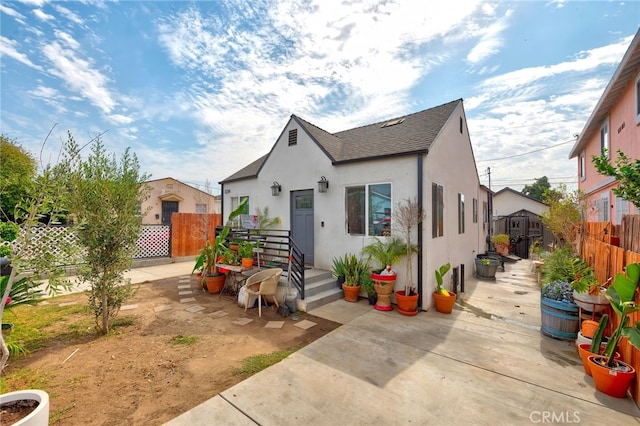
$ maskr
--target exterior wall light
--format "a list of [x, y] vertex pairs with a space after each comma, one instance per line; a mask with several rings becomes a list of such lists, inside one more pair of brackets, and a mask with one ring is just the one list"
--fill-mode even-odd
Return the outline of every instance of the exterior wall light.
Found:
[[328, 190], [329, 185], [329, 181], [323, 176], [322, 175], [320, 179], [318, 182], [318, 191], [321, 193], [326, 193]]
[[280, 194], [281, 190], [281, 185], [276, 181], [274, 181], [272, 187], [271, 185], [272, 196], [277, 196]]

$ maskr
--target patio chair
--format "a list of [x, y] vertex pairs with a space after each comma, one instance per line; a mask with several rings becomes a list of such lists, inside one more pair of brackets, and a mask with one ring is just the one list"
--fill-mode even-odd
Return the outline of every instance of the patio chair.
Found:
[[249, 277], [246, 281], [245, 287], [247, 294], [245, 302], [245, 313], [249, 304], [250, 295], [258, 295], [259, 318], [261, 315], [262, 297], [267, 303], [267, 296], [271, 296], [276, 306], [279, 307], [276, 295], [279, 279], [283, 271], [281, 268], [271, 268], [259, 272]]

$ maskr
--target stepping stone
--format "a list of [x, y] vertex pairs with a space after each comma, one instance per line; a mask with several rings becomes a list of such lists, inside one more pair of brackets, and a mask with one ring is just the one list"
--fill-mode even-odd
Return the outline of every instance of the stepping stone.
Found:
[[172, 306], [170, 305], [160, 305], [162, 306], [155, 307], [154, 310], [156, 312], [160, 312], [167, 311], [172, 309]]
[[177, 282], [180, 284], [185, 283], [189, 283], [190, 281], [190, 279], [181, 279]]
[[296, 327], [306, 330], [316, 325], [317, 325], [317, 323], [307, 320], [303, 320], [293, 325]]
[[183, 303], [195, 302], [197, 300], [193, 297], [189, 297], [191, 298], [182, 298], [181, 297], [180, 302]]
[[75, 302], [68, 302], [59, 304], [60, 307], [63, 307], [77, 304], [79, 302], [73, 301]]
[[264, 328], [279, 329], [283, 327], [285, 322], [283, 321], [269, 321], [265, 326]]
[[185, 275], [187, 276], [180, 276], [179, 279], [182, 280], [188, 280], [192, 277], [189, 275]]
[[180, 296], [193, 294], [193, 291], [189, 290], [190, 291], [181, 291], [177, 293], [180, 295]]
[[216, 319], [219, 318], [223, 317], [227, 315], [228, 315], [228, 313], [224, 311], [220, 310], [221, 311], [212, 312], [214, 313], [210, 314], [211, 317]]
[[133, 304], [131, 305], [122, 305], [120, 308], [121, 311], [132, 310], [139, 308], [137, 304]]
[[253, 321], [253, 319], [245, 318], [238, 318], [232, 321], [232, 323], [236, 325], [243, 326], [244, 326]]
[[180, 289], [186, 289], [191, 288], [191, 285], [189, 284], [181, 284], [183, 285], [178, 285], [177, 288]]
[[193, 305], [189, 307], [185, 309], [185, 310], [189, 312], [194, 313], [201, 311], [205, 309], [203, 306], [197, 305]]

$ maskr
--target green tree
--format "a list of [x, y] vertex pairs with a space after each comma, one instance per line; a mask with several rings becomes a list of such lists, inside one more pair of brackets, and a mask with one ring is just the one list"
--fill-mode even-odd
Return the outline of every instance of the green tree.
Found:
[[522, 193], [543, 202], [545, 196], [545, 192], [550, 191], [551, 187], [547, 177], [545, 176], [536, 179], [532, 185], [525, 185], [521, 192]]
[[96, 138], [86, 159], [81, 158], [80, 149], [71, 134], [69, 134], [65, 152], [70, 164], [70, 178], [68, 182], [68, 190], [73, 196], [70, 201], [69, 211], [77, 216], [78, 224], [76, 234], [86, 253], [85, 264], [80, 268], [79, 275], [80, 281], [90, 284], [89, 297], [89, 306], [93, 313], [98, 331], [104, 334], [108, 333], [110, 327], [124, 301], [133, 296], [135, 292], [129, 281], [124, 279], [124, 271], [130, 268], [141, 226], [139, 207], [149, 196], [150, 189], [144, 182], [148, 180], [147, 174], [141, 174], [137, 157], [127, 149], [118, 161], [114, 155], [107, 152], [100, 139]]
[[638, 209], [640, 209], [640, 158], [634, 161], [629, 158], [620, 150], [617, 151], [618, 157], [615, 162], [615, 166], [611, 164], [605, 148], [600, 156], [592, 156], [592, 161], [599, 174], [614, 177], [618, 182], [618, 186], [612, 190], [615, 195], [632, 203]]
[[0, 135], [0, 220], [5, 221], [14, 221], [15, 218], [14, 213], [15, 206], [33, 189], [34, 181], [36, 174], [36, 162], [32, 155], [15, 141], [3, 135]]
[[[30, 281], [47, 280], [46, 292], [54, 295], [58, 290], [71, 286], [58, 262], [59, 258], [72, 258], [75, 253], [75, 247], [65, 235], [55, 235], [47, 231], [66, 209], [68, 192], [60, 190], [67, 180], [68, 168], [63, 162], [55, 165], [47, 164], [39, 174], [37, 182], [29, 185], [32, 191], [23, 195], [15, 206], [15, 216], [9, 222], [13, 224], [21, 223], [21, 231], [17, 233], [10, 258], [12, 269], [8, 279], [3, 282], [3, 292], [1, 300], [5, 301], [12, 292], [14, 285], [19, 286], [24, 282], [22, 277], [27, 274]], [[0, 372], [4, 367], [9, 356], [9, 351], [3, 337], [0, 333], [0, 348], [2, 355], [0, 362]], [[4, 313], [6, 303], [0, 303], [0, 320]]]
[[557, 190], [550, 190], [546, 191], [543, 200], [549, 207], [548, 211], [542, 213], [542, 221], [549, 230], [556, 238], [561, 246], [567, 244], [571, 244], [575, 251], [579, 247], [577, 237], [583, 220], [584, 212], [584, 202], [582, 194], [578, 191], [568, 192], [565, 185], [560, 185]]

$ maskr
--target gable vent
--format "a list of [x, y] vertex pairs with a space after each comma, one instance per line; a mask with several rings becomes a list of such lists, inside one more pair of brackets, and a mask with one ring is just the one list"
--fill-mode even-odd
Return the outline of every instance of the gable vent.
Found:
[[388, 127], [400, 124], [404, 122], [405, 120], [405, 118], [398, 118], [400, 119], [395, 119], [385, 123], [380, 126], [382, 128]]
[[289, 135], [288, 144], [289, 146], [296, 145], [297, 143], [297, 129], [294, 129], [289, 131]]

